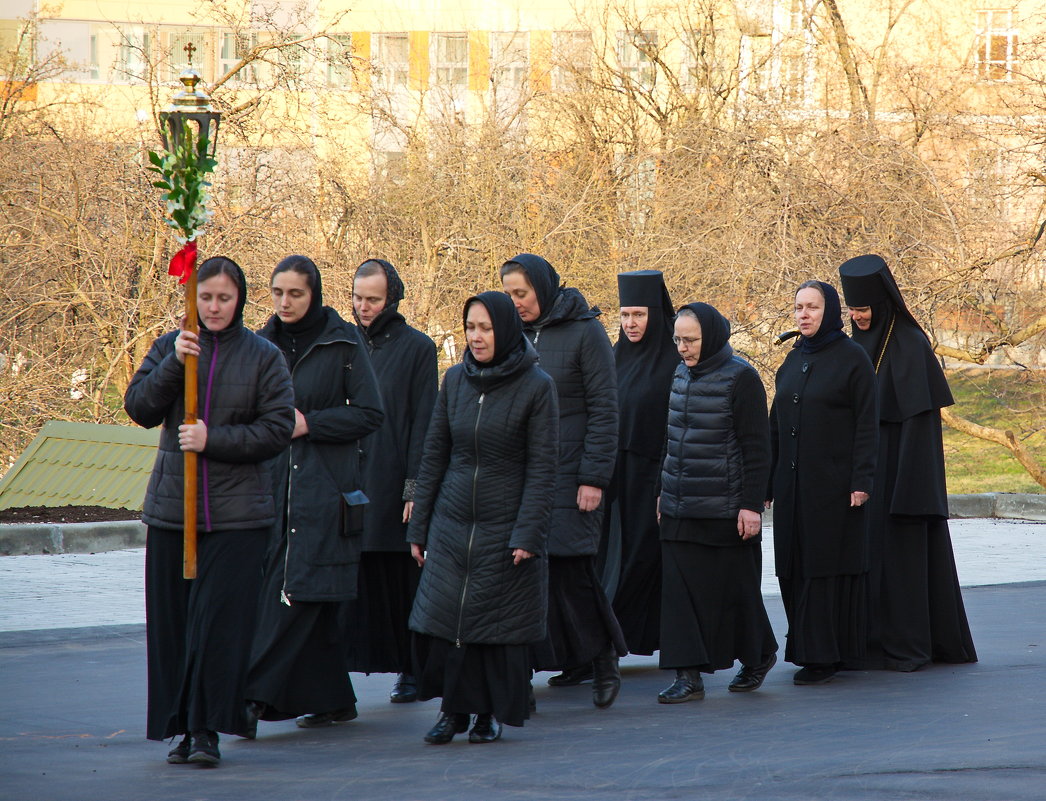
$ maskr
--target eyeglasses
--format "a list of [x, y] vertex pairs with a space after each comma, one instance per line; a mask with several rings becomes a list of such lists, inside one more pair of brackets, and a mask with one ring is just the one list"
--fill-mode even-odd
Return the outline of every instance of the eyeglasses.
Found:
[[695, 343], [699, 343], [703, 340], [699, 337], [696, 338], [692, 337], [683, 337], [673, 336], [672, 339], [673, 343], [677, 346], [683, 343], [687, 348], [692, 347]]

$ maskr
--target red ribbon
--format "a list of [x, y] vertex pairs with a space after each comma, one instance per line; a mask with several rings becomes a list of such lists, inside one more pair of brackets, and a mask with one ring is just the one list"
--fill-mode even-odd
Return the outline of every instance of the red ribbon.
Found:
[[184, 247], [175, 254], [170, 263], [168, 271], [170, 275], [179, 277], [179, 284], [186, 284], [196, 264], [197, 254], [197, 245], [195, 240], [187, 242]]

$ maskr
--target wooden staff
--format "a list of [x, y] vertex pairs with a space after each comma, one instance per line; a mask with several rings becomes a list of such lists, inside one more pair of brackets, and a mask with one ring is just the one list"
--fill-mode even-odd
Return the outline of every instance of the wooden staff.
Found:
[[[197, 572], [197, 452], [186, 450], [184, 454], [184, 468], [183, 553], [183, 578], [188, 579], [196, 579]], [[184, 400], [185, 412], [184, 423], [188, 425], [197, 423], [198, 393], [198, 356], [186, 354], [184, 366]], [[199, 335], [197, 304], [197, 273], [193, 267], [185, 285], [185, 299], [186, 317], [184, 325], [186, 331]]]

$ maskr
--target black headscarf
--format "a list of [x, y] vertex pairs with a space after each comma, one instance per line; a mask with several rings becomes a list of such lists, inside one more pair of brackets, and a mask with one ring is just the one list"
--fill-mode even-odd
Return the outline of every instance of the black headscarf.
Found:
[[583, 295], [576, 288], [561, 286], [561, 279], [558, 273], [547, 260], [534, 254], [522, 253], [505, 263], [521, 266], [537, 297], [539, 309], [538, 319], [524, 323], [524, 328], [529, 331], [538, 330], [547, 325], [559, 323], [568, 320], [593, 319], [601, 314], [598, 308], [589, 306]]
[[386, 303], [383, 309], [372, 321], [370, 326], [364, 326], [360, 320], [353, 305], [353, 316], [356, 323], [365, 333], [369, 339], [373, 339], [391, 322], [395, 320], [404, 320], [397, 307], [404, 297], [405, 291], [404, 285], [397, 271], [391, 263], [384, 259], [372, 258], [363, 262], [357, 269], [357, 275], [359, 268], [368, 263], [377, 263], [384, 272], [387, 283]]
[[846, 336], [843, 330], [843, 325], [840, 299], [838, 293], [834, 287], [828, 283], [817, 281], [824, 297], [825, 305], [821, 323], [817, 332], [811, 337], [800, 336], [798, 341], [794, 346], [804, 353], [816, 353], [831, 343]]
[[[209, 257], [201, 263], [198, 269], [197, 278], [199, 283], [220, 274], [229, 275], [230, 271], [234, 274], [233, 279], [237, 285], [238, 295], [236, 310], [233, 318], [226, 330], [243, 326], [243, 312], [247, 298], [247, 285], [245, 275], [239, 265], [230, 258], [222, 256]], [[209, 331], [204, 322], [198, 311], [198, 320], [201, 330]]]
[[617, 372], [619, 407], [619, 450], [631, 451], [657, 459], [661, 454], [672, 376], [680, 360], [672, 340], [674, 311], [660, 270], [644, 270], [618, 274], [619, 303], [621, 307], [632, 306], [646, 307], [648, 311], [647, 329], [641, 340], [633, 344], [621, 329], [614, 349]]
[[855, 324], [851, 323], [853, 339], [867, 351], [876, 368], [881, 420], [900, 421], [929, 410], [949, 406], [954, 402], [941, 366], [935, 358], [930, 341], [905, 305], [898, 286], [885, 261], [879, 255], [869, 254], [849, 260], [838, 268], [847, 305], [854, 307], [870, 306], [872, 313], [871, 328], [862, 332]]
[[547, 260], [539, 256], [527, 253], [521, 253], [507, 263], [518, 264], [523, 268], [529, 282], [534, 289], [539, 304], [539, 317], [544, 316], [551, 310], [561, 285], [561, 279], [558, 273]]
[[733, 350], [729, 343], [731, 328], [729, 321], [714, 307], [706, 303], [697, 302], [680, 307], [680, 312], [687, 308], [696, 316], [701, 329], [702, 340], [700, 354], [697, 364], [689, 368], [691, 375], [695, 377], [711, 372], [719, 367], [733, 356]]
[[325, 329], [327, 322], [327, 314], [323, 305], [322, 284], [320, 273], [314, 262], [306, 256], [293, 255], [285, 258], [275, 267], [270, 279], [270, 286], [277, 275], [291, 270], [305, 277], [310, 290], [310, 305], [301, 319], [293, 323], [284, 323], [277, 314], [272, 317], [275, 330], [275, 342], [284, 354], [291, 370], [298, 360], [319, 337]]
[[494, 338], [494, 355], [490, 361], [481, 363], [475, 360], [470, 350], [466, 349], [463, 360], [478, 369], [495, 367], [504, 362], [515, 353], [524, 348], [526, 344], [523, 334], [522, 324], [514, 304], [506, 293], [495, 291], [487, 291], [469, 298], [463, 308], [463, 328], [467, 320], [468, 310], [472, 303], [479, 302], [487, 309], [492, 321]]

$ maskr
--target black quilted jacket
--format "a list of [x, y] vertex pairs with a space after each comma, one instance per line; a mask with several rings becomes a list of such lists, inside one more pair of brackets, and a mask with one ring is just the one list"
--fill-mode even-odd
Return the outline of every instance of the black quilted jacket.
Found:
[[549, 553], [556, 556], [596, 555], [602, 530], [603, 505], [591, 512], [580, 512], [577, 506], [578, 487], [583, 484], [605, 489], [609, 486], [616, 462], [618, 441], [618, 409], [616, 369], [612, 346], [602, 325], [596, 318], [601, 312], [591, 308], [575, 288], [560, 289], [552, 310], [535, 323], [523, 324], [528, 337], [539, 353], [541, 368], [555, 380], [559, 403], [559, 462], [553, 512], [549, 535]]
[[[455, 364], [446, 374], [428, 430], [407, 541], [424, 545], [427, 555], [410, 620], [410, 629], [458, 643], [526, 644], [544, 637], [547, 599], [546, 541], [556, 475], [558, 417], [556, 390], [550, 377], [538, 367], [536, 355], [529, 345], [518, 356], [492, 368], [477, 369], [474, 363]], [[512, 550], [519, 547], [537, 555], [513, 566]]]
[[[216, 334], [200, 331], [198, 417], [207, 423], [207, 441], [198, 463], [198, 528], [203, 531], [252, 529], [271, 526], [275, 519], [272, 484], [267, 461], [289, 446], [294, 425], [294, 394], [285, 359], [277, 347], [237, 324]], [[182, 529], [184, 457], [178, 443], [178, 427], [184, 419], [184, 368], [174, 354], [175, 331], [157, 339], [125, 392], [124, 407], [131, 419], [148, 428], [163, 424], [157, 457], [149, 482], [143, 509], [143, 521], [148, 525], [172, 529]]]

